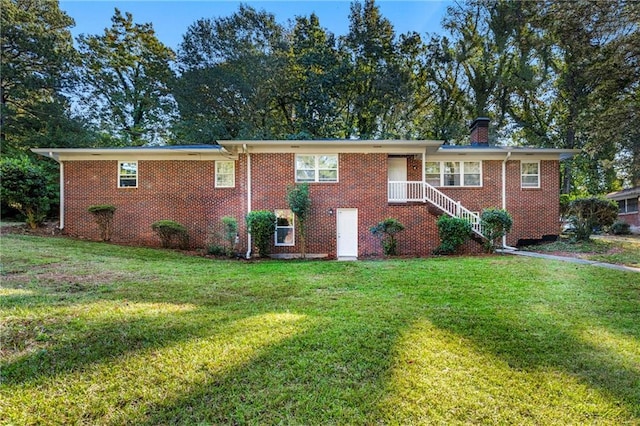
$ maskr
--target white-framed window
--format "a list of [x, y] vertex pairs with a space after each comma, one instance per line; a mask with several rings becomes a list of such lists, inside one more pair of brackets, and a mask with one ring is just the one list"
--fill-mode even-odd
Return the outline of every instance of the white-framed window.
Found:
[[215, 188], [226, 188], [235, 187], [235, 161], [215, 161]]
[[426, 162], [425, 167], [425, 178], [426, 182], [434, 186], [476, 187], [482, 187], [482, 161], [442, 161], [440, 162]]
[[138, 184], [138, 161], [118, 161], [118, 188], [137, 188]]
[[637, 213], [639, 208], [638, 203], [638, 197], [633, 197], [635, 198], [630, 198], [617, 201], [619, 209], [619, 213], [622, 214], [633, 213]]
[[291, 246], [295, 245], [295, 217], [291, 210], [287, 209], [280, 210], [275, 210], [276, 220], [275, 243], [276, 246]]
[[338, 154], [323, 154], [319, 155], [307, 154], [299, 154], [295, 156], [296, 182], [338, 182]]
[[540, 188], [540, 161], [535, 161], [527, 162], [523, 161], [521, 164], [521, 188]]

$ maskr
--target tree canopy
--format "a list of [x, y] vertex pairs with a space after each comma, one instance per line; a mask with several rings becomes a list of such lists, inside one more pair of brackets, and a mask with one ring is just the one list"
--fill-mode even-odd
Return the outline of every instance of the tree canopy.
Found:
[[630, 0], [610, 2], [572, 1], [467, 0], [455, 3], [447, 9], [442, 33], [398, 33], [373, 0], [353, 1], [348, 17], [348, 33], [339, 36], [325, 29], [317, 15], [301, 16], [284, 25], [271, 13], [242, 4], [231, 16], [197, 19], [186, 31], [176, 53], [159, 41], [151, 23], [137, 23], [131, 14], [115, 9], [111, 27], [98, 34], [79, 36], [75, 50], [69, 30], [75, 23], [54, 1], [2, 0], [2, 57], [0, 79], [2, 107], [2, 151], [16, 154], [35, 146], [74, 146], [212, 143], [219, 139], [426, 138], [457, 144], [468, 143], [467, 124], [480, 115], [491, 118], [491, 143], [580, 149], [582, 153], [564, 165], [562, 187], [564, 193], [597, 194], [618, 189], [623, 185], [640, 185], [640, 136], [637, 123], [640, 106], [640, 3]]

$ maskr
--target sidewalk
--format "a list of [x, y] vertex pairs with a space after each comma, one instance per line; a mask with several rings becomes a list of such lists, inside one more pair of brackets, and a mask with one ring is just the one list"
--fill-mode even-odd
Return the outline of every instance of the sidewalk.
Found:
[[616, 270], [634, 272], [640, 273], [640, 268], [636, 268], [622, 265], [613, 264], [600, 262], [577, 258], [571, 257], [552, 255], [533, 252], [523, 251], [501, 250], [500, 253], [522, 256], [538, 258], [568, 262], [580, 264], [597, 266]]

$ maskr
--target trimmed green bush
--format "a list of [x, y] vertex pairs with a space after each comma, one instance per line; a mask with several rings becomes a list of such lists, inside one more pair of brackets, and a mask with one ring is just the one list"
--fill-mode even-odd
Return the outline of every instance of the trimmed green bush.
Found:
[[631, 228], [630, 224], [623, 221], [617, 221], [611, 226], [610, 231], [615, 235], [627, 235], [631, 234]]
[[273, 212], [265, 210], [255, 210], [257, 211], [252, 211], [247, 215], [246, 220], [248, 231], [252, 236], [255, 245], [258, 249], [258, 253], [260, 257], [264, 257], [269, 254], [271, 245], [273, 241], [276, 225], [276, 217]]
[[438, 218], [437, 224], [440, 241], [440, 245], [434, 250], [434, 254], [453, 254], [472, 236], [472, 226], [468, 220], [443, 215]]
[[483, 235], [486, 237], [485, 248], [488, 252], [494, 252], [496, 247], [500, 245], [499, 239], [506, 235], [511, 229], [513, 224], [513, 220], [510, 214], [505, 209], [491, 208], [487, 208], [482, 211], [481, 218]]
[[388, 218], [369, 228], [374, 236], [380, 236], [381, 238], [382, 249], [384, 254], [390, 256], [397, 255], [397, 241], [395, 235], [405, 229], [404, 225], [394, 218]]
[[158, 236], [160, 238], [162, 247], [167, 248], [175, 246], [185, 250], [188, 246], [189, 238], [186, 228], [182, 225], [172, 220], [159, 220], [151, 225], [152, 229]]
[[614, 224], [618, 216], [618, 207], [617, 202], [598, 197], [589, 197], [576, 199], [570, 202], [568, 210], [569, 221], [573, 227], [574, 233], [574, 240], [579, 241], [588, 241], [594, 229], [598, 227], [605, 228]]
[[100, 230], [101, 238], [102, 241], [110, 241], [111, 237], [112, 226], [113, 218], [116, 207], [112, 205], [106, 204], [101, 205], [93, 205], [88, 207], [88, 212], [92, 214]]

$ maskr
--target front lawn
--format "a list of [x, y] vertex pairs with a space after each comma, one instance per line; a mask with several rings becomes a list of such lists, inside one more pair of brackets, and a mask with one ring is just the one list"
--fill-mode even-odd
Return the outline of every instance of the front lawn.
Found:
[[618, 424], [640, 422], [640, 274], [572, 264], [511, 256], [348, 262], [318, 261], [214, 261], [173, 252], [53, 238], [9, 235], [2, 237], [1, 341], [0, 424], [352, 424], [481, 423], [520, 424]]

